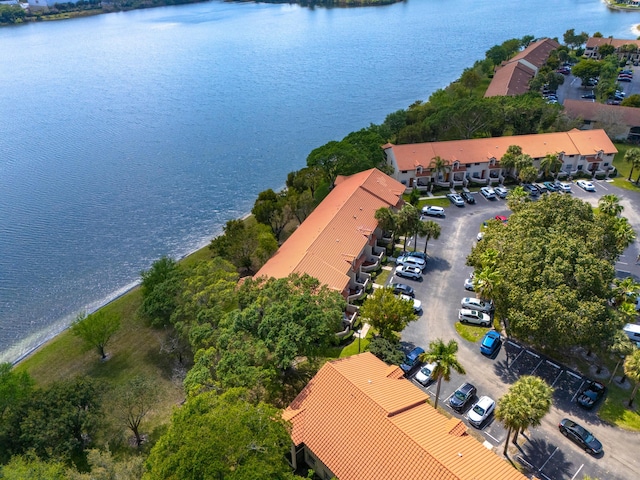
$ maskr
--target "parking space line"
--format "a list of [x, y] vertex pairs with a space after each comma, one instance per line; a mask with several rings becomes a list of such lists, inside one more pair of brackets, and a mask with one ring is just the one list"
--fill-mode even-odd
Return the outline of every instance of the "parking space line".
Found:
[[525, 350], [521, 350], [518, 354], [511, 362], [511, 367], [508, 368], [511, 368], [512, 367], [519, 357], [523, 352]]
[[573, 476], [572, 478], [571, 476], [571, 480], [574, 480], [576, 477], [580, 472], [584, 465], [585, 464], [582, 464]]
[[539, 474], [547, 480], [552, 480], [552, 479], [540, 471], [539, 470]]
[[581, 378], [580, 375], [574, 373], [570, 371], [566, 370], [565, 372], [570, 375], [571, 375], [577, 379], [580, 379]]
[[507, 341], [508, 345], [509, 343], [510, 345], [521, 349], [522, 347], [519, 345], [509, 340], [510, 341]]
[[557, 381], [561, 376], [563, 372], [562, 369], [559, 374], [556, 377], [551, 385], [551, 387], [553, 387]]
[[577, 390], [575, 394], [573, 396], [571, 400], [571, 402], [574, 402], [576, 397], [580, 391], [581, 391], [583, 386], [585, 383], [583, 380], [580, 386]]
[[531, 355], [536, 358], [540, 358], [541, 357], [537, 354], [531, 351], [527, 350], [526, 349], [526, 354], [527, 352], [530, 356]]
[[534, 373], [537, 369], [543, 362], [543, 360], [540, 360], [540, 361], [532, 371], [531, 374], [533, 375]]
[[540, 468], [539, 470], [542, 471], [546, 465], [551, 459], [556, 452], [557, 450], [558, 452], [559, 447], [556, 447], [555, 449], [545, 462]]
[[558, 365], [548, 360], [546, 360], [546, 363], [557, 369], [558, 369], [562, 368]]
[[[491, 438], [497, 443], [498, 443], [499, 445], [500, 441], [487, 432], [486, 431], [484, 432], [483, 433]], [[508, 439], [507, 440], [508, 442]]]
[[529, 468], [534, 469], [535, 467], [530, 463], [526, 460], [524, 458], [522, 455], [518, 455], [517, 458], [519, 462], [526, 464]]

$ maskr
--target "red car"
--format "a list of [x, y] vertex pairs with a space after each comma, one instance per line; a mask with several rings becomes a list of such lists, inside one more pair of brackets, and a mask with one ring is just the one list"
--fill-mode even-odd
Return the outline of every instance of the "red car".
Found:
[[504, 216], [500, 215], [496, 215], [495, 218], [497, 220], [503, 223], [507, 223], [508, 222], [508, 218]]

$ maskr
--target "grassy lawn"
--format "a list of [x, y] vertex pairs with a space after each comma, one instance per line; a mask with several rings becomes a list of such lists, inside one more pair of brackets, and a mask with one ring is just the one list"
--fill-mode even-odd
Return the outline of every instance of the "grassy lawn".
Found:
[[[616, 168], [618, 172], [618, 176], [613, 179], [613, 184], [618, 187], [630, 190], [640, 191], [640, 188], [633, 183], [627, 180], [631, 171], [631, 165], [624, 161], [624, 156], [627, 150], [634, 147], [633, 145], [617, 143], [614, 145], [618, 150], [613, 162], [613, 164]], [[640, 172], [636, 169], [633, 173], [632, 181], [633, 180], [637, 179]]]
[[470, 342], [474, 343], [480, 340], [484, 335], [487, 331], [487, 327], [474, 326], [476, 325], [463, 324], [460, 322], [455, 322], [455, 328], [458, 334], [464, 339]]
[[444, 198], [431, 198], [424, 200], [420, 200], [418, 203], [418, 208], [421, 209], [426, 205], [437, 206], [443, 207], [445, 208], [451, 205], [451, 203], [446, 197]]
[[640, 431], [640, 415], [635, 409], [637, 406], [634, 400], [634, 409], [629, 409], [627, 402], [631, 396], [632, 388], [625, 390], [618, 386], [613, 381], [608, 387], [608, 392], [604, 403], [599, 410], [598, 415], [601, 419], [605, 421], [627, 430]]
[[381, 269], [376, 276], [375, 280], [374, 278], [374, 283], [384, 286], [385, 285], [388, 278], [392, 273], [392, 271], [391, 270]]
[[359, 342], [358, 339], [354, 334], [353, 341], [347, 345], [340, 351], [339, 358], [343, 358], [355, 355], [360, 352], [364, 352], [369, 344], [371, 337], [372, 339], [373, 332], [371, 328], [370, 328], [365, 338], [361, 338]]

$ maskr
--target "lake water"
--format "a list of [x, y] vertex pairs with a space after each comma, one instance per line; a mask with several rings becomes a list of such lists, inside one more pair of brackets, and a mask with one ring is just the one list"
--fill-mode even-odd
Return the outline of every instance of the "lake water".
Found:
[[475, 0], [412, 0], [386, 7], [341, 9], [308, 9], [290, 5], [208, 3], [134, 11], [65, 21], [0, 28], [0, 361], [13, 361], [67, 326], [79, 311], [91, 311], [131, 287], [144, 269], [163, 254], [178, 258], [205, 244], [220, 231], [226, 221], [248, 213], [259, 191], [282, 187], [287, 172], [303, 167], [310, 150], [372, 123], [381, 123], [387, 114], [422, 99], [454, 80], [489, 48], [505, 39], [527, 35], [561, 37], [568, 28], [633, 39], [632, 26], [640, 21], [640, 14], [610, 11], [598, 0], [538, 0], [534, 2]]

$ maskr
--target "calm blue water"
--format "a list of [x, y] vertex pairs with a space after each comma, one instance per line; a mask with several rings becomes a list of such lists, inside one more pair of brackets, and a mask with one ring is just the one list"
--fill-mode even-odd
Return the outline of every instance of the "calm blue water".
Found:
[[162, 255], [180, 257], [205, 244], [220, 231], [226, 221], [248, 213], [259, 190], [282, 187], [287, 172], [303, 167], [310, 150], [370, 124], [382, 122], [388, 113], [407, 106], [451, 82], [495, 43], [528, 34], [560, 37], [569, 28], [633, 39], [632, 25], [640, 22], [640, 15], [610, 11], [598, 0], [549, 0], [496, 2], [488, 0], [410, 0], [401, 4], [379, 8], [311, 10], [289, 5], [227, 4], [218, 1], [0, 29], [0, 360], [14, 360], [65, 327], [79, 311], [94, 309], [135, 283], [141, 271]]

